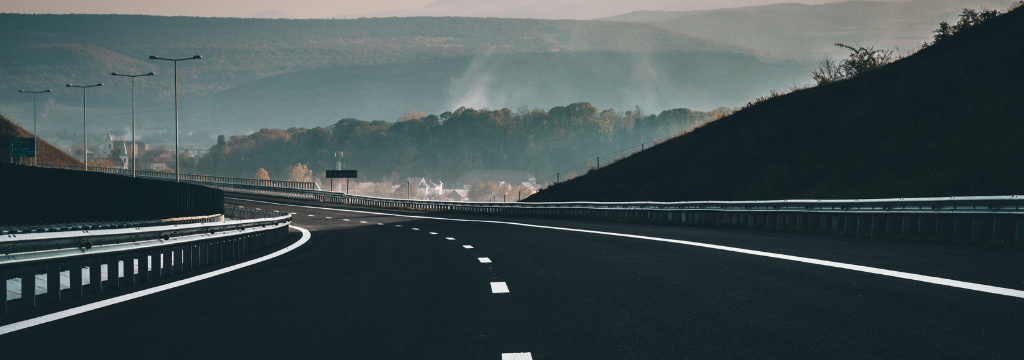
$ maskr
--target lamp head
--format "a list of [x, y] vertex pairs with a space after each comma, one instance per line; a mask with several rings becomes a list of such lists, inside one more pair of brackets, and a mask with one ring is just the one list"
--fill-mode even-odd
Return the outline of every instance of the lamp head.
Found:
[[120, 76], [120, 74], [116, 72], [112, 72], [111, 75], [114, 76]]
[[74, 85], [70, 84], [66, 84], [66, 87], [71, 87]]
[[101, 87], [104, 85], [102, 83], [99, 83], [94, 86]]
[[160, 59], [159, 57], [155, 56], [149, 56], [149, 59], [153, 60]]
[[146, 76], [153, 76], [157, 74], [154, 72], [148, 72], [150, 73], [146, 74]]
[[203, 58], [199, 55], [195, 55], [192, 59], [201, 59]]
[[25, 92], [25, 90], [21, 89], [20, 88], [19, 92]]
[[52, 92], [52, 89], [48, 89], [44, 92]]

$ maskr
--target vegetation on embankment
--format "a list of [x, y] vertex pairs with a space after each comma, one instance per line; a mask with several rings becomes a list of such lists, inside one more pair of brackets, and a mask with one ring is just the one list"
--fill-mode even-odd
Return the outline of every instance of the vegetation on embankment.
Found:
[[[0, 116], [0, 162], [10, 162], [10, 138], [31, 138], [33, 134], [3, 116]], [[43, 163], [49, 163], [75, 165], [82, 165], [82, 163], [70, 155], [56, 148], [40, 138], [37, 143], [37, 148], [38, 162]], [[31, 161], [30, 157], [23, 161]]]
[[530, 197], [528, 201], [631, 201], [736, 200], [814, 198], [863, 198], [1023, 194], [1024, 188], [1024, 69], [1024, 7], [965, 29], [892, 64], [858, 76], [768, 99], [665, 143], [579, 178], [552, 186]]

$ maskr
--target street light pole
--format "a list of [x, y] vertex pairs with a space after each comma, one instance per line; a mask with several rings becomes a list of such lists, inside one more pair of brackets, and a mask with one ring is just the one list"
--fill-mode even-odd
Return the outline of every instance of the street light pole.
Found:
[[33, 91], [19, 90], [19, 92], [26, 93], [31, 93], [33, 96], [33, 147], [35, 152], [33, 158], [33, 166], [38, 166], [38, 156], [40, 152], [38, 148], [37, 133], [36, 115], [37, 111], [36, 95], [40, 93], [48, 93], [53, 91], [49, 89], [42, 91]]
[[136, 177], [136, 157], [137, 149], [136, 140], [135, 115], [134, 92], [134, 81], [136, 77], [148, 76], [152, 76], [156, 75], [153, 71], [146, 74], [134, 75], [125, 75], [114, 72], [110, 74], [113, 76], [120, 76], [127, 77], [131, 78], [131, 86], [132, 108], [132, 141], [133, 145], [132, 160], [132, 173], [133, 177]]
[[175, 59], [171, 59], [154, 56], [150, 56], [149, 59], [154, 60], [165, 60], [174, 62], [174, 91], [175, 113], [175, 169], [176, 181], [180, 181], [180, 167], [178, 142], [179, 143], [178, 135], [179, 130], [178, 117], [177, 85], [176, 76], [177, 62], [187, 60], [202, 59], [201, 55], [196, 55], [189, 58]]
[[95, 85], [78, 85], [66, 84], [66, 87], [75, 87], [83, 89], [83, 158], [86, 172], [88, 170], [88, 157], [87, 134], [87, 128], [86, 93], [86, 89], [93, 87], [100, 87], [104, 85], [100, 83]]

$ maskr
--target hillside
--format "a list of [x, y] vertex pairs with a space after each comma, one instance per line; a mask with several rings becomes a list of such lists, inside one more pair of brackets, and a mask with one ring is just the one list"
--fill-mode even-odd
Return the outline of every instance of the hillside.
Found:
[[805, 60], [819, 60], [826, 55], [837, 57], [845, 56], [842, 50], [832, 45], [838, 42], [889, 49], [898, 48], [905, 52], [918, 48], [921, 43], [929, 40], [937, 23], [954, 19], [963, 8], [986, 7], [1003, 11], [1013, 0], [915, 0], [906, 2], [850, 1], [816, 5], [790, 3], [701, 11], [678, 12], [668, 11], [639, 11], [606, 18], [602, 20], [646, 23], [689, 35], [750, 47], [772, 56]]
[[[4, 116], [0, 115], [0, 161], [5, 162], [10, 162], [10, 138], [28, 138], [32, 137], [32, 133], [14, 123]], [[37, 150], [38, 162], [43, 163], [68, 164], [71, 165], [82, 165], [82, 163], [70, 155], [52, 146], [44, 140], [39, 139], [37, 143]], [[27, 161], [31, 161], [30, 157]]]
[[549, 187], [527, 200], [531, 201], [742, 200], [765, 199], [917, 197], [1024, 194], [1024, 167], [1019, 166], [1024, 147], [1024, 76], [1024, 6], [944, 40], [881, 69], [847, 80], [799, 91], [754, 105], [668, 142], [581, 177]]

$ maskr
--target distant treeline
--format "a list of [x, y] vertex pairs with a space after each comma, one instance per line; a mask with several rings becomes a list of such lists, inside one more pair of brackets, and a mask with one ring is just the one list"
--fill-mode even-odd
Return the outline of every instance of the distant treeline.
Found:
[[683, 109], [666, 110], [656, 115], [646, 115], [640, 107], [622, 113], [612, 109], [600, 111], [589, 103], [581, 102], [546, 110], [525, 108], [493, 110], [464, 108], [438, 115], [412, 114], [395, 122], [343, 119], [328, 127], [279, 129], [264, 129], [246, 136], [221, 137], [205, 156], [199, 159], [192, 171], [211, 175], [253, 177], [260, 168], [266, 169], [271, 178], [287, 179], [297, 162], [308, 166], [315, 178], [324, 178], [324, 170], [336, 167], [336, 152], [343, 151], [342, 168], [360, 170], [360, 181], [391, 181], [397, 183], [413, 176], [441, 180], [448, 184], [456, 183], [459, 177], [473, 169], [527, 170], [540, 178], [587, 158], [628, 148], [640, 143], [664, 138], [698, 126], [720, 116], [723, 111], [699, 112]]

